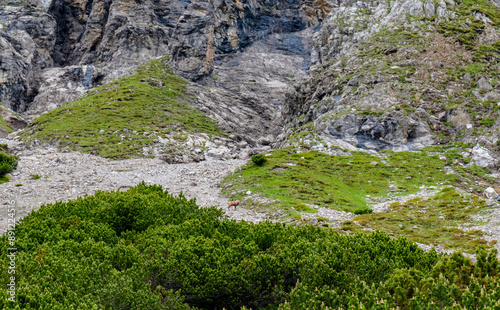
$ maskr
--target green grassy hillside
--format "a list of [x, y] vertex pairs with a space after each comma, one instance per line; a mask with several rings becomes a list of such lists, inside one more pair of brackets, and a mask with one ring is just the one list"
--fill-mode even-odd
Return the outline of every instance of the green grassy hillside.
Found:
[[352, 156], [332, 156], [317, 152], [299, 152], [291, 147], [271, 152], [267, 157], [268, 162], [261, 167], [251, 163], [226, 178], [226, 193], [234, 193], [234, 198], [242, 199], [248, 190], [257, 193], [261, 193], [271, 199], [276, 199], [281, 202], [280, 207], [293, 207], [293, 203], [308, 203], [350, 212], [362, 213], [368, 206], [366, 200], [367, 195], [376, 196], [386, 196], [389, 189], [402, 193], [416, 193], [421, 185], [436, 185], [440, 183], [453, 184], [459, 179], [446, 175], [442, 169], [447, 163], [438, 159], [438, 155], [430, 156], [426, 153], [406, 152], [398, 153], [386, 152], [387, 157], [383, 159], [365, 152], [353, 152]]
[[[342, 225], [342, 230], [347, 231], [367, 232], [375, 230], [382, 230], [394, 236], [404, 236], [413, 241], [428, 244], [442, 245], [449, 248], [472, 252], [480, 246], [492, 246], [484, 238], [484, 232], [477, 230], [470, 230], [466, 228], [484, 224], [474, 219], [474, 215], [483, 215], [491, 209], [478, 194], [488, 186], [495, 186], [495, 180], [489, 176], [489, 170], [470, 164], [470, 158], [463, 155], [469, 147], [458, 146], [431, 147], [419, 152], [399, 152], [385, 151], [375, 155], [365, 152], [351, 152], [353, 156], [333, 156], [314, 151], [303, 152], [291, 147], [273, 151], [267, 154], [265, 163], [261, 165], [250, 162], [224, 179], [223, 192], [231, 199], [239, 199], [244, 207], [272, 213], [284, 209], [289, 221], [301, 221], [304, 213], [313, 214], [318, 213], [317, 206], [354, 213], [358, 216]], [[408, 199], [403, 203], [396, 202], [397, 198], [420, 192], [423, 188], [427, 189], [429, 197]], [[382, 201], [389, 201], [384, 212], [372, 213], [372, 207]], [[318, 225], [329, 226], [328, 219], [315, 216]]]
[[169, 136], [181, 141], [186, 134], [193, 133], [205, 133], [211, 135], [223, 135], [215, 123], [201, 112], [186, 103], [186, 81], [173, 73], [167, 66], [168, 58], [164, 57], [150, 62], [137, 68], [134, 75], [122, 78], [93, 90], [84, 97], [45, 114], [35, 119], [28, 129], [21, 137], [26, 141], [37, 140], [56, 144], [60, 146], [109, 158], [122, 158], [142, 156], [149, 156], [142, 147], [151, 147], [157, 138]]

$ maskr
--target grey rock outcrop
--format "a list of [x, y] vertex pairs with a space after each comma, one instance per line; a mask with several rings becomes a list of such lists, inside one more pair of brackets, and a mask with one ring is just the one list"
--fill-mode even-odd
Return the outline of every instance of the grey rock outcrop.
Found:
[[[286, 126], [284, 132], [279, 138], [278, 146], [312, 144], [313, 148], [330, 139], [336, 140], [337, 147], [346, 142], [355, 147], [373, 150], [389, 149], [396, 150], [411, 150], [437, 144], [446, 144], [454, 141], [475, 144], [480, 143], [493, 150], [500, 137], [500, 127], [497, 121], [498, 114], [489, 102], [499, 101], [499, 85], [493, 82], [500, 73], [494, 61], [491, 66], [496, 73], [487, 74], [477, 73], [465, 69], [454, 77], [452, 72], [458, 68], [467, 68], [479, 61], [469, 47], [462, 45], [458, 39], [443, 37], [439, 24], [454, 21], [460, 13], [459, 2], [443, 1], [398, 0], [394, 1], [343, 1], [333, 8], [330, 15], [314, 35], [310, 69], [311, 75], [296, 85], [296, 92], [291, 92], [282, 111]], [[493, 42], [499, 33], [492, 25], [492, 20], [483, 15], [475, 17], [485, 25], [475, 42], [478, 46], [484, 42]], [[429, 18], [435, 20], [436, 24], [424, 22]]]
[[[0, 124], [0, 138], [4, 138], [8, 135], [10, 131], [20, 129], [26, 126], [27, 122], [17, 114], [12, 111], [11, 110], [0, 105], [0, 120], [3, 124], [3, 127], [1, 123]], [[5, 128], [4, 129], [6, 123], [7, 127]]]
[[491, 152], [487, 149], [478, 145], [477, 145], [472, 149], [471, 156], [471, 157], [474, 161], [476, 165], [481, 167], [488, 168], [492, 168], [496, 166], [499, 160], [495, 158]]
[[295, 90], [291, 84], [295, 81], [300, 81], [306, 77], [310, 61], [309, 52], [312, 45], [309, 39], [312, 29], [292, 34], [273, 34], [247, 48], [224, 63], [215, 66], [213, 74], [202, 82], [206, 85], [191, 84], [191, 91], [198, 94], [193, 104], [217, 121], [219, 125], [224, 131], [237, 134], [240, 139], [245, 141], [251, 145], [262, 144], [268, 145], [274, 142], [274, 138], [264, 137], [268, 135], [275, 136], [280, 133], [282, 120], [281, 110], [285, 104], [286, 94]]
[[122, 0], [33, 0], [26, 2], [14, 0], [0, 9], [0, 18], [6, 26], [0, 32], [6, 39], [0, 42], [4, 57], [0, 62], [4, 73], [0, 75], [0, 95], [3, 105], [23, 114], [28, 120], [83, 95], [88, 89], [128, 74], [139, 64], [166, 54], [170, 55], [170, 64], [175, 71], [192, 82], [191, 91], [195, 98], [193, 104], [218, 121], [221, 128], [237, 135], [237, 141], [245, 140], [252, 146], [258, 145], [261, 137], [278, 135], [282, 121], [280, 113], [285, 101], [285, 94], [294, 91], [292, 84], [306, 77], [310, 63], [312, 28], [318, 26], [331, 10], [333, 0], [299, 0], [283, 1], [249, 0], [188, 1], [166, 0], [133, 2]]
[[427, 123], [422, 121], [418, 116], [414, 114], [407, 115], [397, 112], [383, 117], [375, 116], [364, 116], [352, 114], [343, 115], [338, 117], [319, 119], [314, 123], [313, 130], [321, 135], [338, 140], [344, 141], [342, 144], [334, 143], [337, 145], [346, 148], [345, 142], [354, 147], [373, 150], [411, 150], [434, 144], [435, 140], [432, 135], [432, 131]]
[[56, 22], [52, 16], [40, 10], [33, 9], [25, 5], [11, 4], [7, 3], [0, 7], [0, 102], [6, 107], [16, 111], [24, 111], [37, 94], [39, 85], [38, 74], [44, 69], [52, 67], [53, 63], [50, 52], [54, 45], [56, 36]]
[[488, 83], [488, 82], [483, 76], [477, 83], [478, 89], [482, 91], [488, 91], [492, 90], [492, 85]]
[[484, 194], [486, 198], [491, 199], [495, 199], [499, 197], [498, 193], [491, 187], [489, 187], [485, 189]]
[[[126, 67], [169, 53], [174, 69], [189, 80], [196, 80], [209, 74], [214, 64], [222, 56], [239, 51], [254, 42], [274, 33], [292, 33], [317, 24], [328, 14], [330, 7], [327, 1], [262, 1], [258, 0], [238, 1], [231, 0], [203, 1], [188, 1], [184, 2], [173, 0], [133, 2], [122, 0], [88, 1], [61, 0], [54, 0], [49, 11], [58, 21], [57, 47], [53, 53], [54, 60], [61, 65], [74, 64], [110, 64]], [[117, 68], [110, 68], [113, 72]]]
[[95, 67], [86, 65], [82, 66], [68, 66], [60, 68], [56, 67], [42, 71], [39, 76], [40, 83], [37, 96], [33, 100], [28, 110], [23, 113], [23, 117], [30, 122], [36, 117], [48, 111], [54, 110], [63, 104], [77, 99], [81, 97], [90, 89], [98, 85], [103, 76]]

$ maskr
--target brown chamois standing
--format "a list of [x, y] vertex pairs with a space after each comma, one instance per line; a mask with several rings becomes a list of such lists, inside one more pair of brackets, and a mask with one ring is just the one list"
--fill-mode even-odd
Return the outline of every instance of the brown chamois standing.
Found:
[[235, 211], [237, 209], [235, 208], [239, 205], [240, 201], [241, 200], [237, 200], [235, 201], [228, 201], [228, 210], [232, 207], [234, 207]]

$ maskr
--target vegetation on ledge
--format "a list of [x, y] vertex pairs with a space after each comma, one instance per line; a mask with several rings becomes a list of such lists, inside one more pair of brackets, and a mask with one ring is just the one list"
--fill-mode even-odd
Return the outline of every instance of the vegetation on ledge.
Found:
[[[378, 30], [368, 34], [363, 25], [377, 19], [375, 6], [357, 10], [359, 17], [338, 15], [320, 30], [326, 42], [318, 43], [331, 58], [323, 57], [321, 65], [316, 66], [310, 79], [302, 82], [302, 90], [315, 89], [299, 95], [292, 103], [290, 111], [298, 111], [290, 121], [296, 131], [308, 130], [305, 125], [314, 121], [313, 133], [320, 135], [329, 135], [324, 129], [330, 127], [345, 128], [348, 123], [342, 116], [356, 116], [358, 124], [366, 120], [382, 123], [401, 120], [403, 115], [429, 126], [429, 131], [436, 143], [443, 144], [454, 142], [481, 142], [492, 150], [500, 140], [499, 103], [500, 93], [500, 42], [499, 38], [500, 24], [500, 9], [489, 0], [460, 0], [453, 3], [435, 2], [433, 7], [441, 7], [442, 11], [436, 10], [434, 15], [423, 14], [401, 16], [402, 20], [396, 23], [374, 22], [373, 28]], [[355, 32], [347, 37], [354, 45], [344, 44], [344, 40], [333, 39], [333, 33], [340, 33], [347, 28]], [[389, 135], [389, 142], [404, 143], [405, 141], [396, 141]]]
[[4, 119], [0, 117], [0, 130], [2, 130], [8, 133], [14, 132], [13, 131], [13, 130], [9, 125]]
[[245, 201], [246, 192], [258, 193], [270, 199], [275, 200], [274, 207], [288, 209], [297, 204], [311, 204], [350, 212], [361, 213], [368, 208], [366, 197], [385, 197], [390, 192], [397, 194], [409, 194], [418, 192], [421, 185], [430, 186], [440, 184], [455, 184], [458, 178], [446, 174], [443, 170], [446, 162], [440, 160], [437, 155], [429, 155], [425, 152], [404, 152], [396, 153], [389, 151], [385, 152], [385, 159], [365, 152], [351, 152], [353, 156], [333, 156], [314, 151], [306, 152], [299, 152], [292, 148], [285, 148], [271, 152], [267, 157], [267, 162], [261, 166], [250, 163], [226, 178], [224, 182], [224, 192], [232, 197]]
[[191, 133], [205, 133], [211, 135], [224, 135], [211, 119], [185, 102], [186, 92], [186, 81], [172, 72], [168, 67], [168, 57], [163, 57], [138, 67], [134, 75], [122, 78], [98, 88], [94, 90], [81, 99], [49, 112], [37, 118], [22, 136], [25, 141], [36, 140], [57, 144], [61, 147], [65, 147], [110, 158], [124, 158], [150, 155], [144, 151], [142, 147], [151, 147], [159, 137], [164, 138], [168, 135], [174, 138], [185, 139], [185, 135]]
[[0, 184], [4, 183], [9, 181], [9, 176], [8, 178], [7, 174], [13, 171], [17, 167], [18, 157], [11, 155], [8, 154], [8, 146], [5, 144], [0, 144]]
[[344, 230], [357, 231], [365, 231], [382, 230], [393, 236], [404, 236], [412, 241], [426, 244], [441, 245], [449, 249], [460, 250], [473, 253], [480, 246], [488, 246], [488, 242], [483, 237], [485, 232], [466, 228], [481, 224], [474, 220], [473, 216], [487, 209], [485, 201], [473, 195], [460, 194], [453, 187], [446, 187], [429, 199], [413, 198], [403, 203], [395, 202], [390, 205], [388, 211], [376, 213], [361, 215], [343, 227]]
[[[302, 152], [291, 147], [274, 151], [265, 155], [266, 163], [260, 166], [251, 162], [225, 178], [222, 185], [224, 193], [232, 199], [239, 199], [246, 208], [269, 209], [273, 212], [284, 210], [287, 217], [293, 221], [317, 217], [317, 225], [328, 226], [328, 219], [316, 216], [318, 206], [353, 213], [358, 216], [342, 225], [342, 231], [358, 232], [383, 231], [393, 236], [402, 236], [419, 243], [439, 245], [472, 253], [480, 246], [490, 247], [495, 241], [487, 242], [483, 231], [469, 228], [484, 224], [476, 219], [476, 215], [483, 215], [491, 210], [483, 199], [476, 196], [489, 186], [494, 186], [495, 180], [491, 178], [488, 170], [471, 164], [471, 158], [464, 155], [469, 145], [454, 145], [430, 147], [418, 152], [401, 152], [383, 151], [376, 156], [366, 152], [350, 152], [353, 156], [335, 156], [313, 151]], [[395, 202], [389, 205], [388, 201], [399, 201], [402, 197], [418, 192], [426, 197], [410, 199], [403, 203]], [[387, 210], [373, 213], [371, 207], [385, 201]]]

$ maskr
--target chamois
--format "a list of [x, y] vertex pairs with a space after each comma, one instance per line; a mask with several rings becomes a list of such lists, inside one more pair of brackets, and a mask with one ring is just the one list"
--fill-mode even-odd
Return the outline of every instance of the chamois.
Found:
[[237, 209], [235, 208], [239, 205], [240, 201], [241, 200], [237, 200], [235, 201], [228, 201], [228, 210], [232, 207], [234, 207], [235, 211]]

